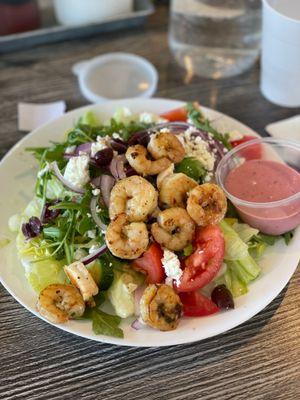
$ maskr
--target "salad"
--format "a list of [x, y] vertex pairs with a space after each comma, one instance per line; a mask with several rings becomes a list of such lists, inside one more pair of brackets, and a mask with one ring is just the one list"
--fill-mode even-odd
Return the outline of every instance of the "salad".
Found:
[[[234, 146], [252, 138], [236, 132], [220, 133], [205, 116], [196, 102], [160, 115], [148, 113], [133, 114], [128, 108], [119, 109], [110, 121], [98, 121], [95, 115], [89, 112], [82, 116], [73, 128], [67, 132], [61, 143], [53, 143], [48, 147], [28, 148], [39, 164], [33, 198], [24, 211], [9, 218], [9, 228], [16, 233], [16, 245], [19, 258], [24, 267], [26, 278], [37, 295], [37, 308], [42, 317], [55, 324], [65, 323], [71, 319], [91, 319], [93, 332], [123, 338], [123, 332], [119, 325], [122, 319], [131, 317], [132, 329], [143, 329], [147, 326], [164, 331], [176, 329], [180, 323], [181, 318], [202, 317], [234, 308], [234, 298], [247, 293], [249, 283], [260, 275], [259, 259], [267, 247], [274, 244], [280, 237], [263, 234], [240, 220], [236, 211], [214, 179], [216, 167], [226, 152]], [[287, 244], [292, 234], [285, 234]]]

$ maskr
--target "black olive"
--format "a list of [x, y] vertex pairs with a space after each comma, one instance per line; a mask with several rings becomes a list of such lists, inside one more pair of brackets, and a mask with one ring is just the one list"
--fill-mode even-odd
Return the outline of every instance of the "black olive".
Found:
[[234, 309], [234, 303], [233, 298], [231, 293], [228, 289], [223, 283], [222, 285], [216, 286], [212, 292], [211, 294], [211, 298], [212, 300], [219, 308], [227, 310], [230, 309]]
[[106, 148], [102, 150], [101, 150], [96, 153], [94, 157], [95, 163], [99, 166], [105, 166], [109, 165], [112, 160], [114, 153], [113, 155], [113, 150], [110, 148]]

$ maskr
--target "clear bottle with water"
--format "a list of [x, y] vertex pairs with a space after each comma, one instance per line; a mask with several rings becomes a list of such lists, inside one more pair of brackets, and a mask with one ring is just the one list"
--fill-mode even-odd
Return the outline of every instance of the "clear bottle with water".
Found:
[[246, 70], [255, 62], [259, 55], [261, 31], [261, 0], [172, 0], [170, 11], [169, 42], [171, 50], [179, 64], [187, 69], [188, 73], [216, 79], [236, 75]]

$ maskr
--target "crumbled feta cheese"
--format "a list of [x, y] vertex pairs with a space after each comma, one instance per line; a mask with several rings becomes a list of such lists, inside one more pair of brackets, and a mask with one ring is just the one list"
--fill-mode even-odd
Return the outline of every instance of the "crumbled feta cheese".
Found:
[[192, 127], [183, 132], [177, 135], [177, 137], [183, 145], [185, 149], [187, 156], [194, 157], [198, 159], [203, 165], [206, 170], [211, 171], [213, 170], [215, 162], [215, 158], [214, 153], [210, 151], [209, 146], [207, 142], [203, 140], [198, 136], [193, 136], [193, 132], [197, 129]]
[[165, 271], [167, 277], [166, 280], [166, 284], [168, 284], [172, 285], [173, 281], [174, 280], [175, 280], [177, 285], [179, 285], [181, 276], [182, 276], [183, 271], [182, 271], [180, 266], [180, 262], [176, 254], [166, 249], [164, 249], [164, 251], [162, 261], [163, 267]]
[[98, 188], [94, 189], [93, 188], [92, 192], [94, 196], [98, 196], [100, 193], [100, 189]]
[[120, 137], [119, 133], [114, 132], [112, 135], [112, 138], [115, 139], [121, 139], [122, 141], [121, 135]]
[[76, 249], [74, 253], [74, 258], [76, 261], [80, 260], [86, 256], [86, 252], [82, 249], [78, 248], [80, 249]]
[[154, 122], [154, 117], [153, 119], [154, 115], [152, 113], [142, 112], [139, 116], [139, 121], [143, 123], [150, 123]]
[[95, 230], [88, 230], [90, 231], [86, 231], [88, 232], [86, 233], [89, 238], [94, 239], [96, 238], [96, 234]]
[[76, 151], [76, 146], [74, 145], [70, 146], [69, 146], [65, 149], [65, 153], [70, 154], [74, 153], [75, 149]]
[[73, 185], [79, 188], [83, 188], [85, 184], [89, 182], [90, 178], [89, 173], [89, 155], [83, 154], [77, 157], [73, 157], [69, 160], [64, 173], [64, 178]]
[[94, 157], [97, 152], [102, 150], [108, 147], [109, 143], [110, 136], [109, 138], [109, 136], [101, 137], [102, 136], [97, 136], [97, 141], [93, 143], [92, 142], [91, 149], [91, 157]]
[[162, 128], [161, 130], [160, 128], [160, 133], [168, 133], [171, 131], [167, 128]]
[[99, 245], [92, 245], [89, 249], [89, 254], [91, 254], [97, 250], [98, 248], [99, 250]]

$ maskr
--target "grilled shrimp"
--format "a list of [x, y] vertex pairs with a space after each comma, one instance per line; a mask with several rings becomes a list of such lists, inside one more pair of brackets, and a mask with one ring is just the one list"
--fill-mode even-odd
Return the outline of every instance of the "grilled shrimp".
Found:
[[167, 157], [163, 157], [156, 160], [150, 160], [147, 156], [147, 150], [144, 146], [140, 145], [129, 146], [125, 155], [131, 167], [135, 169], [138, 173], [145, 176], [148, 175], [156, 175], [167, 168], [168, 168], [171, 162]]
[[92, 299], [92, 297], [98, 294], [98, 287], [90, 273], [87, 269], [83, 263], [77, 261], [69, 265], [64, 267], [64, 271], [70, 280], [72, 284], [78, 288], [82, 296], [84, 301], [88, 301]]
[[178, 325], [182, 312], [182, 304], [178, 295], [171, 286], [164, 284], [159, 285], [151, 284], [146, 288], [140, 301], [140, 308], [142, 320], [149, 325], [154, 328], [164, 331], [174, 330]]
[[168, 158], [171, 162], [176, 163], [180, 162], [184, 158], [185, 154], [185, 150], [182, 144], [176, 136], [170, 132], [159, 132], [152, 135], [148, 144], [147, 149], [154, 159], [159, 159], [164, 157]]
[[227, 202], [226, 197], [224, 193], [221, 188], [214, 184], [210, 183], [205, 183], [207, 184], [199, 185], [196, 187], [189, 193], [187, 203], [187, 212], [196, 223], [200, 226], [206, 226], [210, 224], [215, 224], [219, 222], [224, 216], [226, 212], [227, 208]]
[[111, 253], [117, 257], [125, 259], [135, 259], [139, 257], [148, 247], [149, 239], [147, 228], [145, 223], [141, 222], [130, 222], [126, 214], [119, 214], [114, 220], [110, 222], [106, 232], [106, 243]]
[[136, 175], [121, 180], [116, 183], [111, 192], [110, 198], [109, 211], [110, 218], [113, 219], [119, 214], [126, 213], [129, 220], [134, 222], [145, 221], [157, 206], [158, 195], [154, 187], [145, 179]]
[[174, 164], [171, 164], [169, 167], [157, 175], [156, 182], [158, 190], [160, 190], [163, 182], [165, 179], [166, 178], [174, 173]]
[[193, 188], [197, 186], [197, 182], [183, 173], [176, 173], [166, 177], [163, 181], [161, 185], [160, 190], [159, 199], [161, 206], [166, 207], [181, 207], [185, 208], [188, 194]]
[[160, 212], [157, 218], [157, 222], [153, 223], [151, 227], [151, 232], [155, 240], [163, 246], [170, 250], [175, 251], [179, 251], [183, 249], [186, 245], [192, 241], [195, 229], [195, 225], [194, 222], [188, 214], [183, 208], [173, 207]]
[[67, 322], [70, 318], [74, 318], [82, 316], [85, 310], [85, 304], [83, 299], [79, 291], [75, 287], [71, 285], [61, 284], [51, 284], [42, 290], [39, 296], [37, 303], [37, 308], [40, 314], [45, 318], [52, 323], [56, 324], [63, 323]]

